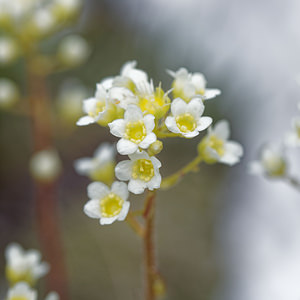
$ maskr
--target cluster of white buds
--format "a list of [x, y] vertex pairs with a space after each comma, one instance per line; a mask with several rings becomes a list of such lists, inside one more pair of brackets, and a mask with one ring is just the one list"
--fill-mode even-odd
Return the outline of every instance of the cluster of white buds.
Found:
[[[259, 155], [259, 159], [254, 161], [249, 164], [249, 171], [251, 174], [262, 175], [266, 176], [270, 178], [275, 178], [286, 179], [294, 185], [297, 185], [298, 181], [291, 176], [290, 171], [288, 167], [288, 161], [286, 153], [289, 147], [290, 148], [300, 147], [300, 118], [299, 116], [292, 119], [291, 124], [292, 129], [287, 133], [282, 141], [279, 145], [269, 144], [265, 144], [262, 148]], [[300, 111], [300, 102], [297, 107]]]
[[[7, 293], [6, 300], [37, 300], [37, 291], [33, 288], [36, 284], [38, 279], [44, 276], [48, 273], [50, 268], [49, 264], [45, 262], [41, 262], [41, 254], [39, 251], [32, 249], [25, 251], [18, 243], [14, 243], [7, 246], [5, 253], [6, 261], [6, 277], [9, 282], [11, 287]], [[59, 295], [55, 292], [51, 292], [46, 296], [45, 300], [59, 300]]]
[[[167, 71], [174, 78], [172, 88], [165, 92], [160, 84], [156, 87], [145, 71], [136, 68], [136, 61], [126, 63], [122, 68], [118, 76], [106, 78], [98, 83], [94, 97], [87, 99], [83, 101], [83, 110], [86, 115], [78, 120], [77, 125], [82, 126], [94, 123], [109, 127], [111, 134], [119, 139], [115, 145], [119, 154], [129, 156], [129, 160], [120, 161], [117, 165], [113, 162], [116, 179], [129, 183], [114, 181], [111, 188], [99, 182], [93, 182], [88, 187], [88, 195], [91, 200], [84, 206], [84, 213], [93, 218], [99, 218], [101, 224], [109, 224], [116, 220], [124, 220], [129, 208], [128, 191], [135, 194], [141, 194], [147, 189], [151, 191], [160, 188], [162, 180], [160, 173], [161, 162], [155, 156], [164, 148], [161, 139], [168, 137], [194, 138], [201, 132], [208, 128], [209, 132], [198, 145], [198, 153], [202, 161], [209, 163], [221, 162], [232, 165], [238, 162], [243, 152], [241, 145], [228, 139], [230, 134], [228, 122], [221, 121], [212, 129], [208, 127], [212, 124], [212, 118], [208, 116], [203, 116], [206, 100], [213, 98], [221, 93], [219, 89], [207, 89], [205, 77], [199, 73], [190, 74], [186, 69], [181, 68], [177, 72]], [[93, 159], [82, 159], [76, 162], [75, 166], [78, 172], [86, 175], [95, 180], [100, 175], [108, 172], [104, 167], [105, 159], [101, 158], [103, 149], [99, 147]], [[114, 156], [110, 149], [110, 158]]]

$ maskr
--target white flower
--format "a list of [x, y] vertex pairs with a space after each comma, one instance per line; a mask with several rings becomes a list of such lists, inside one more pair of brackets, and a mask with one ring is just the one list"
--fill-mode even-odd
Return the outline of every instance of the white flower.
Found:
[[47, 149], [38, 152], [33, 155], [30, 160], [30, 171], [32, 176], [37, 180], [46, 182], [50, 182], [56, 179], [60, 173], [62, 169], [62, 164], [59, 156], [56, 150], [54, 149]]
[[180, 134], [187, 138], [191, 138], [196, 136], [200, 133], [198, 132], [204, 130], [212, 124], [212, 118], [208, 117], [201, 117], [203, 113], [204, 109], [204, 105], [200, 99], [194, 98], [188, 103], [181, 99], [177, 97], [171, 104], [171, 108], [172, 116], [167, 116], [165, 123], [168, 129], [172, 132]]
[[111, 183], [114, 176], [115, 157], [116, 153], [115, 146], [108, 143], [102, 143], [97, 149], [94, 154], [94, 157], [90, 158], [82, 158], [75, 161], [75, 168], [77, 172], [81, 175], [85, 175], [89, 176], [92, 180], [97, 181], [102, 181], [106, 183]]
[[55, 292], [50, 292], [45, 298], [45, 300], [59, 300], [60, 299], [59, 295]]
[[243, 154], [243, 150], [242, 146], [238, 143], [233, 141], [227, 141], [230, 135], [230, 131], [229, 124], [226, 120], [218, 121], [214, 127], [215, 128], [209, 127], [208, 129], [208, 133], [199, 144], [198, 149], [199, 153], [205, 162], [209, 163], [213, 163], [218, 161], [225, 164], [233, 165], [239, 162], [240, 158]]
[[117, 149], [120, 154], [125, 155], [131, 154], [137, 151], [139, 147], [143, 149], [147, 149], [152, 143], [156, 141], [156, 135], [152, 132], [155, 126], [154, 116], [150, 114], [144, 116], [140, 108], [135, 105], [129, 105], [124, 115], [124, 119], [118, 119], [108, 124], [110, 128], [110, 131], [113, 135], [121, 138], [117, 144]]
[[286, 135], [285, 142], [287, 146], [295, 147], [299, 147], [300, 145], [300, 117], [297, 117], [293, 119], [292, 122], [293, 131], [290, 132]]
[[18, 46], [16, 42], [13, 38], [6, 36], [1, 36], [0, 39], [0, 65], [10, 64], [11, 63], [15, 61], [19, 54]]
[[49, 272], [49, 265], [45, 262], [41, 262], [41, 255], [39, 251], [31, 249], [25, 252], [19, 244], [14, 243], [7, 246], [5, 253], [6, 259], [6, 272], [7, 278], [12, 285], [20, 281], [25, 281], [31, 285], [33, 285], [37, 280]]
[[89, 185], [87, 189], [90, 200], [85, 204], [84, 209], [85, 214], [92, 218], [100, 219], [100, 225], [110, 224], [114, 222], [115, 220], [122, 221], [126, 218], [130, 205], [129, 201], [126, 201], [129, 195], [127, 185], [126, 183], [115, 181], [112, 185], [111, 189], [103, 183], [99, 182], [94, 182]]
[[133, 154], [129, 155], [130, 160], [120, 161], [115, 168], [116, 176], [119, 180], [128, 181], [129, 179], [128, 190], [135, 194], [139, 194], [143, 193], [146, 188], [153, 190], [159, 188], [161, 183], [161, 176], [159, 172], [161, 165], [160, 161], [154, 157], [150, 157], [147, 152], [143, 151]]
[[21, 283], [18, 283], [10, 289], [9, 290], [7, 295], [6, 300], [36, 300], [37, 298], [37, 292], [29, 287], [27, 283], [23, 282], [19, 282]]
[[18, 100], [20, 95], [19, 96], [19, 91], [17, 85], [12, 81], [8, 79], [4, 78], [0, 78], [0, 108], [9, 108], [13, 106]]
[[187, 69], [181, 68], [175, 72], [168, 70], [167, 71], [174, 79], [172, 84], [174, 97], [176, 98], [178, 97], [183, 99], [188, 103], [192, 98], [201, 96], [202, 100], [208, 100], [216, 97], [222, 93], [219, 89], [206, 89], [206, 80], [203, 74], [199, 73], [189, 73]]
[[265, 145], [262, 149], [260, 155], [259, 160], [251, 162], [249, 165], [249, 171], [251, 174], [266, 175], [272, 177], [285, 177], [287, 170], [287, 163], [283, 148], [273, 145]]
[[133, 104], [137, 104], [138, 102], [138, 98], [132, 91], [127, 88], [123, 87], [111, 87], [109, 91], [109, 97], [111, 102], [115, 104], [124, 109], [127, 109], [128, 105]]

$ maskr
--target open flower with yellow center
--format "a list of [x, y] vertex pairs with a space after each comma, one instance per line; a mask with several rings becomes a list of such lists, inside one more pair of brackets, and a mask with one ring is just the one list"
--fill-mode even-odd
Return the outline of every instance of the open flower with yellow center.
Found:
[[105, 82], [97, 84], [97, 89], [95, 95], [95, 97], [87, 99], [83, 101], [83, 110], [87, 115], [82, 117], [75, 123], [79, 126], [83, 126], [88, 125], [94, 123], [98, 123], [103, 126], [105, 126], [120, 115], [122, 115], [122, 109], [113, 104], [110, 100], [108, 93], [108, 87], [111, 80], [105, 80]]
[[188, 103], [181, 99], [177, 98], [172, 102], [171, 106], [171, 110], [172, 116], [167, 116], [165, 123], [167, 127], [171, 132], [179, 134], [187, 138], [192, 138], [198, 135], [200, 131], [204, 130], [209, 127], [212, 122], [212, 118], [208, 117], [201, 117], [203, 113], [204, 109], [204, 105], [200, 98], [195, 98]]
[[112, 185], [111, 189], [103, 183], [99, 182], [94, 182], [89, 185], [87, 189], [88, 195], [91, 199], [85, 204], [84, 209], [85, 214], [92, 218], [100, 219], [100, 225], [110, 224], [117, 220], [122, 221], [126, 218], [130, 205], [131, 204], [127, 201], [129, 194], [128, 189], [126, 184], [122, 182], [115, 181]]
[[102, 143], [97, 149], [94, 154], [94, 157], [90, 158], [83, 158], [76, 160], [74, 165], [76, 170], [80, 175], [84, 175], [89, 176], [91, 180], [95, 181], [99, 181], [103, 182], [107, 184], [111, 184], [114, 178], [115, 158], [116, 153], [115, 146], [108, 143]]
[[156, 135], [152, 132], [155, 126], [154, 116], [150, 114], [144, 116], [141, 110], [138, 106], [130, 104], [124, 114], [124, 119], [118, 119], [108, 124], [110, 128], [110, 131], [113, 135], [121, 138], [117, 144], [117, 149], [120, 154], [125, 155], [131, 154], [137, 151], [139, 148], [146, 149], [154, 142], [156, 141]]
[[29, 287], [29, 285], [25, 282], [19, 282], [10, 289], [8, 291], [7, 295], [6, 300], [36, 300], [37, 298], [37, 292]]
[[116, 177], [120, 180], [129, 181], [128, 188], [129, 191], [135, 194], [142, 194], [147, 187], [150, 190], [159, 189], [161, 182], [161, 176], [158, 169], [162, 166], [159, 160], [153, 156], [150, 157], [146, 151], [140, 151], [136, 153], [129, 155], [130, 160], [121, 161], [117, 165], [115, 169]]
[[137, 84], [137, 88], [136, 93], [138, 97], [138, 104], [141, 109], [144, 113], [149, 113], [153, 115], [158, 119], [162, 118], [169, 110], [171, 100], [168, 96], [168, 92], [164, 94], [164, 92], [160, 85], [155, 90], [151, 79], [150, 83], [146, 81], [142, 81]]
[[287, 174], [287, 161], [285, 155], [284, 150], [282, 146], [277, 146], [268, 144], [262, 147], [260, 154], [259, 160], [251, 162], [249, 165], [249, 173], [257, 175], [265, 175], [271, 177], [285, 177]]
[[234, 165], [240, 161], [240, 158], [243, 154], [243, 150], [242, 146], [238, 143], [233, 141], [227, 141], [230, 135], [230, 131], [229, 124], [225, 119], [221, 121], [217, 122], [214, 128], [210, 127], [208, 129], [208, 133], [202, 140], [198, 146], [198, 151], [204, 161], [208, 163], [212, 163], [219, 162], [230, 165]]
[[25, 252], [19, 244], [14, 243], [7, 246], [5, 253], [7, 263], [6, 266], [6, 276], [11, 285], [13, 285], [18, 282], [24, 281], [33, 286], [37, 280], [49, 272], [49, 265], [45, 262], [41, 262], [41, 255], [39, 251], [31, 249]]
[[287, 146], [295, 147], [299, 147], [300, 145], [300, 117], [297, 117], [292, 120], [292, 126], [293, 130], [286, 135], [285, 142]]
[[168, 70], [168, 74], [172, 76], [174, 80], [172, 84], [173, 91], [172, 91], [174, 98], [180, 98], [188, 102], [194, 97], [201, 96], [202, 100], [208, 100], [216, 97], [222, 93], [219, 89], [206, 89], [206, 80], [203, 74], [199, 73], [189, 73], [187, 69], [181, 68], [175, 72]]

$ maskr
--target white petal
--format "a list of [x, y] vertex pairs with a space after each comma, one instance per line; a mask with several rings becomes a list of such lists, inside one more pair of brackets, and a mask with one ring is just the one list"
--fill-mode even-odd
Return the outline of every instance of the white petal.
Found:
[[228, 139], [230, 135], [230, 131], [229, 124], [227, 120], [222, 120], [218, 122], [217, 122], [213, 129], [213, 132], [215, 135], [223, 140], [227, 140]]
[[180, 133], [180, 130], [178, 128], [174, 117], [169, 116], [169, 117], [166, 118], [165, 123], [165, 124], [170, 131], [174, 133]]
[[206, 80], [203, 74], [201, 73], [197, 73], [197, 72], [192, 75], [191, 80], [194, 86], [195, 86], [197, 90], [201, 90], [205, 89], [207, 81]]
[[231, 153], [225, 153], [220, 159], [219, 161], [223, 163], [227, 164], [231, 166], [239, 162], [240, 161], [240, 157], [238, 156], [236, 156]]
[[198, 123], [197, 129], [198, 131], [202, 131], [209, 127], [210, 126], [212, 122], [212, 118], [210, 117], [209, 117], [203, 116], [205, 117], [201, 117]]
[[187, 108], [187, 103], [183, 100], [179, 98], [176, 98], [171, 104], [171, 111], [173, 116], [175, 116], [180, 115], [185, 113]]
[[41, 253], [38, 251], [34, 249], [31, 249], [27, 251], [25, 257], [26, 255], [26, 260], [29, 265], [33, 265], [38, 264], [39, 260], [40, 262], [41, 257]]
[[129, 155], [129, 158], [133, 161], [140, 159], [150, 159], [150, 158], [147, 152], [145, 151], [139, 151], [138, 149], [138, 151], [134, 153]]
[[89, 158], [82, 158], [74, 161], [74, 167], [77, 173], [81, 175], [85, 175], [89, 173], [93, 168], [94, 164], [93, 159]]
[[19, 244], [15, 243], [11, 243], [6, 247], [5, 254], [6, 259], [8, 262], [13, 261], [15, 257], [18, 257], [23, 256], [23, 250], [21, 246]]
[[155, 117], [153, 115], [149, 114], [145, 116], [144, 116], [143, 120], [146, 128], [147, 133], [152, 132], [155, 127]]
[[138, 121], [142, 119], [143, 119], [143, 114], [141, 110], [137, 105], [131, 104], [127, 106], [127, 108], [124, 115], [124, 118], [126, 122], [133, 122]]
[[116, 166], [115, 168], [115, 172], [116, 176], [119, 180], [127, 181], [131, 178], [132, 166], [132, 161], [128, 160], [127, 160], [119, 162]]
[[203, 113], [204, 109], [205, 108], [203, 103], [201, 99], [199, 98], [193, 98], [187, 105], [187, 112], [188, 112], [196, 118], [198, 119]]
[[218, 89], [207, 89], [206, 88], [205, 93], [203, 97], [203, 100], [207, 100], [212, 99], [221, 94], [221, 91]]
[[251, 174], [256, 175], [260, 175], [264, 173], [264, 168], [259, 161], [253, 161], [249, 163], [248, 168], [248, 172]]
[[199, 131], [197, 130], [195, 130], [191, 132], [185, 132], [187, 133], [181, 132], [181, 134], [186, 138], [192, 138], [198, 135], [199, 135]]
[[122, 139], [119, 140], [117, 144], [117, 148], [118, 152], [122, 155], [126, 155], [131, 154], [137, 151], [138, 149], [138, 145], [128, 140], [122, 138]]
[[123, 137], [123, 136], [125, 132], [125, 127], [126, 125], [124, 120], [122, 119], [118, 119], [108, 124], [108, 125], [110, 129], [111, 134], [112, 134], [117, 137]]
[[92, 182], [92, 183], [88, 185], [87, 189], [88, 197], [91, 199], [101, 199], [107, 195], [110, 191], [108, 187], [104, 184], [101, 182]]
[[117, 221], [118, 216], [118, 215], [113, 217], [107, 218], [104, 217], [100, 218], [100, 224], [103, 225], [107, 225], [112, 224], [116, 219]]
[[60, 300], [60, 299], [59, 295], [55, 292], [51, 292], [46, 296], [45, 300]]
[[128, 199], [129, 194], [127, 184], [123, 182], [116, 181], [112, 184], [111, 191], [114, 193], [120, 196], [124, 201]]
[[160, 187], [161, 183], [161, 179], [162, 179], [160, 174], [158, 173], [156, 174], [155, 174], [153, 178], [149, 181], [147, 185], [149, 190], [158, 189]]
[[83, 126], [88, 125], [94, 123], [95, 123], [95, 119], [89, 116], [84, 116], [80, 118], [76, 123], [77, 126]]
[[156, 136], [152, 131], [151, 133], [149, 133], [139, 145], [139, 147], [144, 148], [142, 149], [147, 149], [150, 145], [151, 144], [156, 141], [157, 137]]
[[101, 217], [100, 204], [100, 200], [92, 199], [93, 200], [89, 200], [84, 206], [84, 213], [91, 218], [99, 218]]
[[98, 161], [99, 162], [106, 162], [113, 161], [115, 158], [116, 152], [116, 148], [114, 144], [106, 143], [102, 143], [96, 150], [94, 154], [94, 156]]
[[39, 264], [32, 270], [33, 272], [33, 277], [37, 279], [42, 277], [49, 272], [50, 268], [50, 265], [48, 263], [44, 262], [43, 262]]
[[153, 156], [150, 158], [155, 169], [156, 168], [157, 169], [161, 167], [161, 162], [155, 157]]
[[98, 100], [95, 98], [88, 98], [90, 99], [83, 100], [83, 110], [87, 115], [90, 112], [95, 110]]
[[119, 215], [118, 216], [118, 221], [123, 221], [127, 216], [130, 206], [130, 202], [126, 201], [125, 201], [123, 205], [122, 209]]
[[129, 182], [128, 186], [128, 190], [133, 193], [135, 194], [139, 194], [143, 193], [146, 187], [146, 183], [144, 181], [131, 179]]

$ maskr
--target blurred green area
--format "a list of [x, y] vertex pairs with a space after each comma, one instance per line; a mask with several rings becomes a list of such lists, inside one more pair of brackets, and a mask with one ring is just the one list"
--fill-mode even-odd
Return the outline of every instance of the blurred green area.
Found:
[[[87, 199], [86, 190], [88, 180], [75, 174], [72, 161], [83, 156], [91, 156], [96, 147], [103, 141], [116, 141], [107, 130], [95, 125], [67, 130], [59, 123], [55, 123], [55, 143], [64, 163], [64, 171], [59, 182], [60, 215], [62, 224], [65, 251], [70, 278], [71, 293], [74, 300], [88, 299], [143, 299], [143, 285], [142, 244], [125, 222], [117, 222], [110, 226], [100, 227], [97, 221], [87, 218], [83, 213], [82, 208]], [[159, 269], [167, 285], [167, 299], [204, 299], [211, 299], [218, 279], [218, 267], [214, 246], [214, 234], [216, 219], [222, 203], [217, 189], [225, 172], [225, 166], [201, 166], [198, 173], [189, 175], [175, 187], [169, 191], [159, 192], [156, 210], [157, 214], [155, 226]], [[94, 90], [95, 83], [108, 76], [118, 74], [123, 63], [129, 60], [138, 60], [138, 66], [148, 72], [156, 84], [160, 78], [167, 89], [171, 81], [165, 73], [166, 66], [160, 66], [159, 52], [155, 47], [155, 41], [151, 41], [147, 36], [136, 38], [135, 33], [127, 28], [120, 20], [116, 19], [109, 6], [100, 1], [93, 1], [82, 24], [73, 28], [86, 37], [93, 50], [89, 62], [73, 70], [56, 74], [49, 78], [50, 93], [54, 99], [61, 82], [67, 78], [78, 78], [88, 87]], [[32, 183], [28, 171], [28, 162], [32, 148], [32, 139], [30, 131], [30, 123], [27, 117], [9, 112], [0, 111], [1, 160], [0, 177], [1, 190], [0, 215], [0, 245], [1, 249], [0, 268], [3, 272], [5, 263], [3, 254], [6, 244], [15, 241], [27, 248], [39, 248], [36, 236], [36, 228], [32, 195]], [[163, 165], [161, 170], [163, 175], [171, 174], [193, 158], [196, 154], [196, 147], [200, 137], [193, 140], [175, 139], [171, 141], [166, 141], [164, 151], [158, 156]], [[15, 80], [24, 88], [24, 65], [20, 62], [12, 68], [5, 68], [0, 71], [0, 77], [6, 76]], [[131, 197], [132, 207], [142, 207], [141, 197]], [[217, 115], [214, 104], [209, 110], [209, 114]], [[55, 40], [43, 46], [54, 47]], [[5, 286], [5, 279], [1, 276], [1, 286]]]

